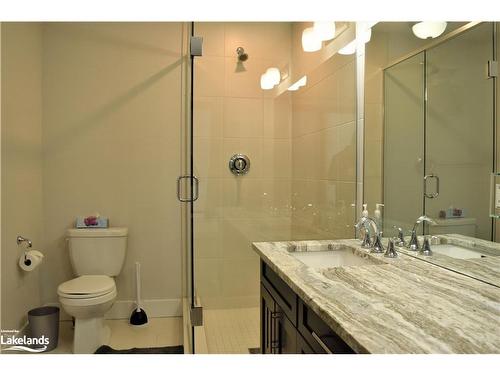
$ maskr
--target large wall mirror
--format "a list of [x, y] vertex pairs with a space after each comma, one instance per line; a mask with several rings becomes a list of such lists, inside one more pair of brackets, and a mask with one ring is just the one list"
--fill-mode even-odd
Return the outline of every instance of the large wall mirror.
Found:
[[454, 233], [486, 240], [494, 240], [494, 224], [489, 214], [490, 173], [495, 169], [495, 80], [488, 75], [488, 62], [495, 59], [495, 23], [447, 23], [444, 32], [436, 38], [420, 39], [412, 29], [414, 23], [396, 22], [380, 22], [373, 27], [371, 41], [366, 45], [365, 70], [364, 201], [372, 211], [377, 203], [384, 203], [383, 228], [384, 236], [395, 236], [395, 227], [411, 229], [419, 216], [426, 215], [433, 219], [434, 223], [419, 229], [420, 234], [447, 234]]

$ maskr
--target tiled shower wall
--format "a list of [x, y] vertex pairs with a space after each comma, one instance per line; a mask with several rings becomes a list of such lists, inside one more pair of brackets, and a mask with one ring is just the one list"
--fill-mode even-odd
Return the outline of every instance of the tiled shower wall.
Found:
[[[195, 23], [195, 35], [204, 37], [203, 56], [196, 59], [194, 75], [195, 173], [200, 179], [200, 197], [195, 206], [195, 280], [197, 292], [206, 308], [217, 308], [254, 306], [258, 305], [259, 285], [259, 259], [250, 246], [253, 241], [285, 240], [290, 238], [291, 156], [291, 141], [290, 98], [287, 93], [273, 100], [271, 92], [260, 90], [260, 76], [268, 67], [275, 66], [285, 72], [289, 63], [291, 36], [289, 23]], [[227, 169], [230, 156], [237, 153], [247, 154], [251, 163], [249, 174], [236, 177]], [[236, 51], [237, 47], [243, 47], [249, 56], [246, 62], [238, 62]]]
[[[194, 72], [195, 172], [200, 179], [200, 197], [195, 206], [195, 265], [196, 289], [205, 307], [216, 308], [253, 306], [258, 305], [259, 283], [259, 260], [251, 247], [251, 242], [320, 238], [349, 238], [353, 236], [356, 170], [355, 103], [355, 57], [336, 55], [326, 61], [320, 52], [309, 54], [302, 52], [300, 34], [305, 24], [271, 23], [195, 23], [195, 35], [204, 37], [204, 56], [197, 59]], [[260, 89], [260, 75], [271, 65], [294, 77], [298, 70], [308, 72], [308, 85], [295, 92], [285, 91], [276, 97], [276, 90], [264, 91]], [[247, 154], [252, 162], [248, 175], [236, 177], [228, 170], [228, 159], [235, 153]], [[237, 62], [236, 49], [241, 46], [249, 54], [248, 60], [242, 63]]]
[[355, 118], [356, 114], [355, 65], [354, 55], [345, 56], [335, 55], [316, 69], [312, 68], [308, 74], [308, 85], [294, 93], [292, 103], [293, 112], [292, 133], [292, 236], [295, 239], [319, 239], [352, 238], [354, 234], [356, 178], [356, 131]]

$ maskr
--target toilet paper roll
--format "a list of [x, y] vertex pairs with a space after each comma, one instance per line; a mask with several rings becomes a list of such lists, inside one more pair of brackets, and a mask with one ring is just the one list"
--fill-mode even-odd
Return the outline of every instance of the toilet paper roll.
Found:
[[42, 261], [43, 257], [44, 257], [42, 253], [36, 250], [31, 250], [26, 252], [21, 256], [19, 260], [19, 264], [20, 268], [24, 271], [29, 272], [33, 271]]

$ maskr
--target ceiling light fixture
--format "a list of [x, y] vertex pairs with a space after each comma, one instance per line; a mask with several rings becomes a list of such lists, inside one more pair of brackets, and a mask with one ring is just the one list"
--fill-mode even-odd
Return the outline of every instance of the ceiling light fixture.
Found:
[[435, 38], [441, 35], [445, 30], [447, 26], [447, 22], [422, 21], [412, 26], [412, 30], [415, 36], [421, 39]]

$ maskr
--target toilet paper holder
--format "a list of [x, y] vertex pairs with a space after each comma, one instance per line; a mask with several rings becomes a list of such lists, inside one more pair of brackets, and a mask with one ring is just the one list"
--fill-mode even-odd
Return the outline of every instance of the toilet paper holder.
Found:
[[32, 246], [32, 242], [31, 240], [20, 235], [18, 235], [16, 239], [16, 241], [18, 246], [24, 243], [26, 244], [27, 248], [31, 248]]

